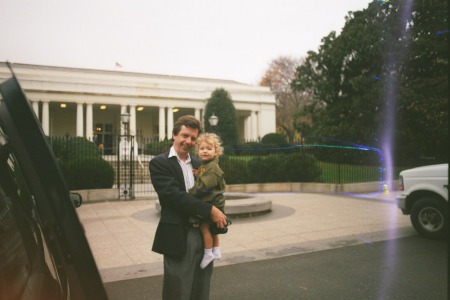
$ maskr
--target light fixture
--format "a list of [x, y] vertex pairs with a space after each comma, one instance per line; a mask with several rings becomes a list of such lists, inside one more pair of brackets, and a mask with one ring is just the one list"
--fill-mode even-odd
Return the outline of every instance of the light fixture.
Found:
[[139, 106], [138, 108], [137, 106], [137, 111], [143, 111], [144, 109], [144, 107], [143, 106]]
[[181, 109], [177, 108], [173, 108], [172, 110], [174, 113], [179, 111]]
[[213, 113], [209, 119], [209, 123], [211, 127], [212, 126], [213, 127], [217, 125], [219, 121], [219, 118]]
[[105, 110], [106, 109], [106, 105], [101, 105], [100, 108], [101, 110]]
[[130, 114], [127, 112], [122, 112], [121, 115], [121, 122], [124, 124], [129, 124], [130, 120]]
[[60, 106], [62, 108], [66, 108], [67, 107], [66, 103], [61, 103]]

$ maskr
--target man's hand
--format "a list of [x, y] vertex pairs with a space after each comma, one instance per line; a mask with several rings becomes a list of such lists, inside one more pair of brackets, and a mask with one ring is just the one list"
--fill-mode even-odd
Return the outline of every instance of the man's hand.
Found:
[[227, 224], [227, 218], [217, 207], [213, 206], [212, 207], [210, 216], [212, 221], [215, 223], [218, 228], [224, 228]]

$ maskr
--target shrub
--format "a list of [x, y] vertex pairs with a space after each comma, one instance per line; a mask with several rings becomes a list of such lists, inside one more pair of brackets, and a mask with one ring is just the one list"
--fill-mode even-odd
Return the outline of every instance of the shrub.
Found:
[[80, 137], [71, 137], [67, 138], [63, 137], [53, 137], [48, 141], [51, 145], [53, 151], [56, 158], [64, 162], [68, 162], [81, 156], [84, 157], [100, 157], [100, 152], [96, 144], [84, 138]]
[[280, 134], [276, 133], [268, 133], [270, 134], [266, 134], [261, 140], [261, 143], [264, 144], [269, 144], [274, 145], [280, 147], [285, 147], [289, 146], [284, 136]]
[[91, 189], [112, 188], [114, 181], [114, 170], [110, 163], [109, 163], [100, 157], [89, 157], [87, 158], [80, 158], [69, 161], [65, 166], [63, 171], [65, 174], [67, 183], [70, 190]]
[[313, 155], [298, 153], [288, 155], [286, 159], [286, 163], [285, 174], [287, 181], [292, 182], [318, 182], [321, 175], [321, 169], [316, 158]]
[[173, 141], [171, 140], [167, 140], [163, 141], [156, 141], [145, 145], [144, 152], [144, 154], [151, 155], [158, 155], [165, 152], [169, 150], [173, 143]]
[[239, 144], [235, 147], [234, 151], [236, 155], [243, 155], [245, 156], [252, 155], [256, 156], [269, 154], [268, 153], [265, 149], [264, 151], [265, 146], [258, 142], [246, 142], [248, 143]]
[[251, 182], [259, 182], [263, 183], [270, 182], [313, 182], [320, 178], [321, 170], [314, 156], [300, 153], [292, 153], [294, 154], [282, 155], [270, 155], [262, 157], [255, 157], [248, 162], [248, 170]]
[[285, 168], [284, 155], [270, 155], [264, 156], [255, 157], [249, 161], [248, 166], [249, 171], [252, 182], [258, 183], [277, 182], [281, 182], [285, 181], [285, 177], [283, 173], [283, 169]]
[[311, 149], [308, 149], [308, 152], [312, 153], [315, 157], [321, 161], [326, 162], [330, 162], [348, 164], [354, 164], [377, 165], [380, 163], [381, 158], [379, 153], [375, 151], [371, 150], [361, 150], [365, 147], [357, 148], [346, 148], [339, 146], [329, 145], [334, 148], [330, 152], [330, 148], [324, 147], [315, 147]]
[[55, 156], [69, 189], [73, 190], [84, 189], [111, 188], [114, 182], [114, 168], [100, 156], [99, 150], [96, 144], [80, 137], [51, 137], [49, 141]]
[[248, 168], [246, 160], [236, 156], [230, 156], [224, 155], [220, 157], [219, 164], [225, 175], [225, 180], [227, 184], [240, 184], [249, 182], [249, 175]]

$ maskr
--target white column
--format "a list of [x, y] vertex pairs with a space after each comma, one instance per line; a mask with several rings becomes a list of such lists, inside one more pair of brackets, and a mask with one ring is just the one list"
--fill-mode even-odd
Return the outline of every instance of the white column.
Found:
[[252, 140], [256, 140], [258, 136], [257, 121], [256, 111], [252, 111], [251, 114], [251, 138]]
[[35, 114], [36, 114], [37, 119], [39, 119], [39, 102], [37, 101], [33, 101], [32, 104], [33, 109]]
[[87, 104], [86, 109], [86, 135], [85, 135], [88, 140], [93, 141], [93, 104]]
[[130, 135], [136, 135], [136, 106], [130, 106], [130, 122], [129, 126], [130, 130]]
[[42, 127], [45, 135], [49, 136], [49, 102], [47, 101], [43, 101], [42, 110]]
[[[131, 106], [131, 104], [129, 108], [130, 118], [130, 122], [129, 126], [130, 129], [129, 134], [135, 136], [134, 141], [132, 145], [134, 149], [134, 156], [136, 156], [139, 154], [139, 150], [136, 136], [137, 132], [136, 128], [136, 106]], [[131, 143], [130, 146], [131, 148]]]
[[76, 136], [79, 137], [83, 137], [83, 127], [84, 123], [83, 112], [83, 104], [81, 103], [77, 103], [77, 107], [76, 124]]
[[275, 107], [268, 105], [261, 105], [261, 107], [258, 113], [259, 127], [260, 125], [259, 130], [258, 132], [260, 137], [262, 137], [267, 134], [270, 133], [276, 132], [276, 114]]
[[245, 138], [243, 138], [247, 141], [251, 140], [252, 135], [251, 134], [251, 117], [249, 116], [248, 115], [245, 119], [245, 126], [244, 124], [245, 130]]
[[167, 112], [167, 133], [168, 139], [171, 139], [172, 137], [172, 132], [174, 123], [173, 116], [173, 107], [168, 107]]
[[197, 119], [201, 121], [200, 109], [196, 108], [195, 111], [195, 116]]
[[256, 134], [257, 132], [257, 138], [262, 138], [261, 134], [262, 130], [261, 132], [262, 126], [261, 111], [258, 111], [256, 117], [257, 115], [257, 129]]
[[159, 107], [159, 140], [161, 141], [165, 139], [166, 138], [165, 129], [165, 108], [163, 107]]
[[[120, 133], [121, 135], [125, 135], [126, 134], [125, 132], [125, 128], [123, 124], [121, 118], [120, 121]], [[121, 116], [122, 114], [127, 112], [127, 106], [123, 105], [121, 107]]]

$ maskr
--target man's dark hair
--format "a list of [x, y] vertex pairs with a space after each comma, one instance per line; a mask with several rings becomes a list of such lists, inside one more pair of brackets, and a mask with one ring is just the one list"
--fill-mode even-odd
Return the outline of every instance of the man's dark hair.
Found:
[[172, 133], [174, 135], [178, 135], [183, 125], [186, 127], [193, 129], [198, 129], [199, 133], [200, 134], [202, 130], [201, 125], [201, 123], [195, 116], [191, 115], [186, 115], [181, 117], [175, 122]]

